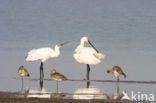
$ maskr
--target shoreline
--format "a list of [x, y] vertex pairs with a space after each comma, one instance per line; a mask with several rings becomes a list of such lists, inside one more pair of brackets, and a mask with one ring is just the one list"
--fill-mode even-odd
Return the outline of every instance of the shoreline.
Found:
[[[88, 100], [72, 99], [56, 98], [29, 98], [23, 97], [21, 94], [21, 98], [19, 95], [16, 95], [20, 93], [17, 92], [0, 92], [0, 103], [136, 103], [138, 102], [123, 100], [125, 101], [113, 100], [101, 100], [103, 99], [99, 100]], [[150, 103], [145, 101], [143, 102], [140, 103]]]

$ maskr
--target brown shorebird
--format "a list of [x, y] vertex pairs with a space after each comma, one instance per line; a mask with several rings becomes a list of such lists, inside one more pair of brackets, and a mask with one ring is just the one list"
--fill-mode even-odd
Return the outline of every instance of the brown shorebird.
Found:
[[58, 93], [58, 81], [67, 80], [67, 78], [63, 75], [55, 71], [57, 70], [53, 69], [50, 74], [50, 77], [55, 80], [56, 80], [56, 93]]
[[24, 67], [25, 66], [20, 66], [18, 70], [19, 77], [20, 75], [22, 79], [22, 86], [21, 90], [23, 90], [24, 82], [23, 81], [23, 77], [29, 77], [30, 76], [28, 72]]
[[125, 74], [119, 66], [115, 66], [109, 70], [107, 70], [107, 73], [111, 73], [112, 74], [116, 77], [117, 77], [117, 94], [119, 91], [119, 83], [118, 85], [119, 81], [119, 77], [121, 76], [125, 78], [126, 78], [126, 75]]
[[121, 76], [125, 78], [126, 78], [126, 75], [125, 74], [119, 66], [115, 66], [111, 69], [106, 71], [108, 72], [106, 73], [110, 73], [113, 74], [116, 78], [117, 76], [117, 81], [119, 81], [119, 77]]
[[124, 93], [115, 93], [112, 95], [107, 97], [107, 99], [111, 101], [114, 100], [121, 100], [124, 95], [122, 94]]

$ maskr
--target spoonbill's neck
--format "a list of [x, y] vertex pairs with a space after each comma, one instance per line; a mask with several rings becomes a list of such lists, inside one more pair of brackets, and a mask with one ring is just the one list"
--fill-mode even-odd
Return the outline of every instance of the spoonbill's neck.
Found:
[[60, 46], [59, 48], [56, 44], [55, 49], [56, 56], [59, 56], [60, 54]]
[[81, 40], [80, 45], [82, 47], [84, 47], [84, 43], [86, 42]]

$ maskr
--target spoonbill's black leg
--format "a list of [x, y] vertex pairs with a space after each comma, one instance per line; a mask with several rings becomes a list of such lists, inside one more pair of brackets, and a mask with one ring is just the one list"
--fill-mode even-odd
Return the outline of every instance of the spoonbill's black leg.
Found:
[[40, 87], [42, 91], [43, 85], [43, 62], [41, 62], [40, 69]]
[[89, 77], [90, 71], [90, 67], [88, 63], [87, 65], [87, 77], [86, 75], [87, 81], [87, 88], [89, 88], [90, 84], [90, 82], [89, 79], [90, 81]]

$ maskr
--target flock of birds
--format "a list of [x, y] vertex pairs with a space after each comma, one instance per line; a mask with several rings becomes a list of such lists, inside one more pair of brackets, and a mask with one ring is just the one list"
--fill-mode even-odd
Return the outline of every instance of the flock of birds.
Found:
[[[88, 37], [82, 37], [80, 41], [80, 45], [77, 46], [73, 55], [73, 56], [78, 63], [82, 63], [87, 65], [87, 76], [86, 74], [87, 86], [85, 87], [89, 88], [90, 83], [89, 81], [90, 65], [94, 65], [99, 64], [104, 57], [105, 55], [99, 52], [88, 39]], [[43, 85], [44, 74], [43, 69], [43, 64], [47, 59], [52, 58], [58, 57], [60, 54], [60, 47], [61, 47], [69, 42], [64, 42], [66, 43], [59, 44], [55, 46], [54, 50], [51, 48], [46, 47], [46, 48], [33, 49], [29, 51], [27, 57], [26, 56], [26, 61], [39, 61], [41, 62], [40, 67], [40, 87], [42, 91]], [[56, 93], [58, 93], [58, 81], [67, 80], [69, 80], [62, 74], [55, 71], [57, 70], [53, 69], [50, 74], [50, 77], [54, 80], [56, 80], [57, 85], [56, 89]], [[110, 73], [112, 74], [117, 78], [117, 82], [119, 82], [119, 77], [121, 76], [125, 78], [126, 78], [126, 76], [125, 74], [119, 66], [115, 66], [111, 69], [106, 71], [108, 72], [106, 73]], [[24, 67], [25, 66], [20, 66], [18, 72], [18, 73], [22, 78], [22, 88], [21, 88], [23, 91], [23, 85], [24, 85], [23, 81], [23, 77], [27, 77], [30, 76], [28, 72]], [[91, 47], [84, 47], [85, 43], [89, 43]]]

